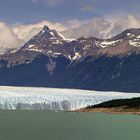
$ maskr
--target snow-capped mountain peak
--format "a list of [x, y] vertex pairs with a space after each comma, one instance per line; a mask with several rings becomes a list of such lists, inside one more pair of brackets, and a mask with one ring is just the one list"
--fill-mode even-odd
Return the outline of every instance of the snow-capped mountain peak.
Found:
[[[33, 57], [31, 57], [31, 60], [36, 56], [41, 53], [41, 54], [53, 57], [56, 57], [62, 55], [66, 57], [72, 61], [76, 61], [80, 59], [84, 58], [88, 56], [99, 56], [103, 55], [114, 56], [125, 56], [129, 54], [136, 53], [140, 53], [140, 29], [128, 29], [119, 34], [118, 35], [108, 39], [101, 39], [94, 37], [83, 37], [75, 40], [69, 41], [64, 39], [64, 38], [60, 33], [55, 30], [51, 29], [47, 26], [44, 26], [40, 32], [33, 37], [25, 44], [21, 48], [17, 53], [13, 54], [14, 58], [18, 56], [22, 61], [20, 62], [25, 62], [25, 60], [29, 57], [25, 54], [28, 52], [32, 56], [33, 53]], [[23, 57], [20, 57], [22, 53]], [[9, 61], [9, 56], [8, 59]]]
[[54, 30], [50, 29], [45, 25], [44, 28], [36, 35], [32, 38], [19, 50], [15, 52], [6, 54], [0, 57], [1, 58], [0, 67], [0, 85], [15, 85], [52, 87], [92, 89], [97, 90], [113, 90], [136, 92], [140, 92], [139, 84], [140, 82], [140, 75], [139, 71], [140, 67], [139, 63], [140, 57], [140, 29], [129, 29], [125, 31], [114, 37], [107, 39], [101, 39], [93, 37], [84, 37], [71, 41], [64, 40], [59, 33]]
[[47, 53], [49, 51], [50, 53], [50, 48], [52, 48], [52, 47], [57, 45], [58, 46], [63, 44], [63, 42], [65, 42], [64, 38], [55, 30], [49, 28], [48, 26], [44, 26], [40, 32], [29, 40], [21, 49], [21, 50], [25, 50], [39, 52], [43, 52]]
[[51, 29], [49, 27], [45, 25], [43, 28], [44, 31], [49, 30]]
[[41, 31], [36, 35], [32, 38], [35, 39], [33, 38], [37, 39], [41, 38], [46, 39], [59, 39], [59, 40], [63, 39], [62, 36], [59, 35], [56, 30], [51, 29], [47, 26], [45, 25]]

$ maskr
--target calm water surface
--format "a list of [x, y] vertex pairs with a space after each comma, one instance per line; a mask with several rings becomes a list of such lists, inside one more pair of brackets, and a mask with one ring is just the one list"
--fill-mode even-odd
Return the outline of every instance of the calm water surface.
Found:
[[140, 140], [140, 116], [136, 115], [114, 115], [98, 113], [74, 113], [60, 112], [54, 113], [56, 112], [34, 111], [1, 111], [0, 114], [0, 140]]

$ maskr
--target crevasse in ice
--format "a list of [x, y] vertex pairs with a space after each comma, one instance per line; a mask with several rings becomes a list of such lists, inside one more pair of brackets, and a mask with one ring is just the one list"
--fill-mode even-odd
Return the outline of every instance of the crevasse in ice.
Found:
[[93, 105], [106, 101], [110, 100], [115, 99], [127, 98], [140, 97], [140, 93], [131, 93], [111, 92], [107, 92], [93, 91], [85, 90], [65, 89], [45, 88], [39, 88], [19, 87], [2, 87], [1, 85], [0, 90], [0, 109], [15, 110], [15, 109], [22, 110], [56, 110], [54, 111], [63, 110], [67, 111], [69, 110], [73, 110], [85, 107], [89, 105]]

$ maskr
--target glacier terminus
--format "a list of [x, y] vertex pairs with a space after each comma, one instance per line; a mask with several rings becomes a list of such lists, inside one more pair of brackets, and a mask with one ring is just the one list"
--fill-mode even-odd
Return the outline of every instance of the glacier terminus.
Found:
[[65, 111], [74, 110], [85, 107], [89, 105], [93, 105], [106, 101], [114, 99], [131, 98], [136, 97], [140, 97], [140, 93], [131, 93], [111, 92], [107, 92], [93, 91], [87, 90], [67, 89], [47, 88], [40, 88], [20, 87], [5, 87], [1, 86], [0, 89], [0, 109], [11, 110], [52, 110], [57, 111], [61, 110]]

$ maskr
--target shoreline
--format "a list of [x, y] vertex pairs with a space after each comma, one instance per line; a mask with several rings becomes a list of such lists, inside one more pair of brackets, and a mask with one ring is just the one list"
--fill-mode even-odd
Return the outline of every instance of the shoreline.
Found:
[[140, 115], [140, 109], [136, 109], [132, 108], [130, 109], [126, 109], [123, 107], [116, 107], [112, 108], [84, 108], [73, 111], [71, 112], [78, 112], [76, 113], [85, 112], [89, 112], [93, 113], [91, 112], [96, 113], [102, 113], [117, 114], [129, 114], [136, 115]]

